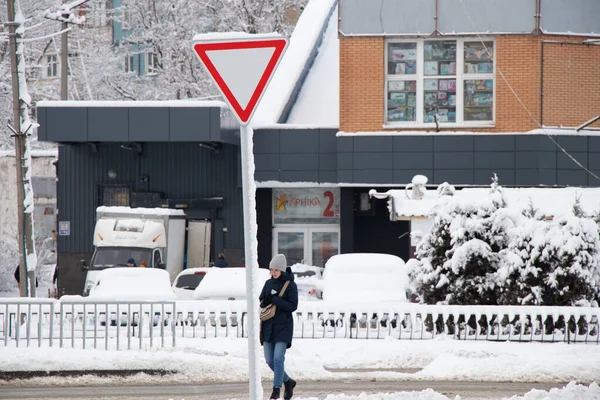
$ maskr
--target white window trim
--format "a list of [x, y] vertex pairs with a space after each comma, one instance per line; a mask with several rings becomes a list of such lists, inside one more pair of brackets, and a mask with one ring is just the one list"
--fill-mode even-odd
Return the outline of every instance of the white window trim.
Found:
[[135, 68], [135, 54], [131, 54], [126, 56], [125, 72], [129, 73], [133, 72], [137, 72]]
[[107, 18], [107, 8], [105, 0], [101, 0], [98, 2], [90, 2], [86, 11], [87, 17], [89, 22], [88, 27], [102, 27], [107, 26], [108, 19]]
[[129, 30], [131, 26], [131, 16], [130, 12], [131, 12], [128, 6], [125, 2], [125, 0], [123, 0], [123, 2], [121, 6], [120, 5], [121, 19], [121, 29], [125, 30]]
[[[468, 128], [495, 127], [496, 121], [496, 63], [497, 53], [495, 37], [473, 38], [445, 38], [401, 39], [389, 39], [385, 41], [384, 58], [384, 88], [383, 92], [384, 110], [384, 121], [383, 128], [431, 128], [436, 129], [436, 124], [423, 122], [423, 79], [450, 79], [449, 76], [425, 76], [423, 71], [424, 63], [424, 42], [437, 40], [441, 41], [456, 40], [457, 44], [456, 51], [456, 59], [457, 69], [455, 77], [457, 89], [456, 94], [456, 122], [439, 122], [440, 128]], [[493, 80], [493, 98], [492, 121], [464, 121], [464, 80], [478, 80], [489, 79]], [[411, 81], [416, 79], [416, 92], [417, 96], [416, 111], [416, 121], [408, 121], [388, 122], [388, 81]], [[493, 42], [494, 46], [493, 67], [492, 73], [482, 74], [464, 74], [464, 42], [479, 42], [477, 41]], [[417, 43], [417, 69], [415, 75], [388, 75], [388, 43]]]
[[[148, 52], [146, 53], [145, 54], [145, 75], [152, 76], [157, 75], [158, 73], [158, 56], [156, 53], [152, 52]], [[150, 61], [153, 59], [156, 65], [151, 65], [154, 64]]]
[[45, 59], [46, 61], [46, 78], [53, 78], [58, 77], [58, 56], [54, 54], [47, 54]]

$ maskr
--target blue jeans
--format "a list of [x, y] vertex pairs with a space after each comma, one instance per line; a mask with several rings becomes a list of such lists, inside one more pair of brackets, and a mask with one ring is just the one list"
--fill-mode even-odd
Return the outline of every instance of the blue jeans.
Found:
[[274, 373], [274, 381], [273, 388], [280, 388], [283, 386], [283, 382], [286, 382], [290, 379], [284, 370], [285, 354], [287, 347], [287, 342], [278, 342], [274, 343], [264, 342], [263, 344], [266, 363]]

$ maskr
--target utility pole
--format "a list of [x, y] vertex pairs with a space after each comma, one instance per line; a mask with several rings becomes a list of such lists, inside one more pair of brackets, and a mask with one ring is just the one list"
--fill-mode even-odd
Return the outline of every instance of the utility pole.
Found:
[[86, 3], [91, 0], [76, 0], [70, 3], [61, 5], [59, 12], [47, 11], [45, 17], [54, 20], [61, 22], [61, 28], [62, 32], [61, 37], [61, 52], [60, 56], [61, 71], [60, 75], [61, 91], [61, 100], [68, 100], [68, 33], [69, 23], [77, 24], [81, 25], [86, 20], [81, 18], [77, 17], [72, 14], [72, 10]]
[[[15, 139], [15, 148], [17, 187], [18, 240], [20, 259], [19, 267], [20, 286], [20, 297], [35, 296], [35, 269], [37, 261], [33, 239], [33, 195], [31, 187], [31, 158], [27, 148], [26, 141], [28, 133], [32, 126], [28, 113], [29, 96], [26, 89], [24, 57], [21, 36], [23, 32], [22, 22], [24, 18], [21, 12], [19, 0], [7, 0], [7, 5], [11, 67], [13, 95], [13, 131]], [[34, 264], [29, 272], [28, 263]], [[26, 286], [29, 281], [29, 288]]]
[[[68, 24], [65, 20], [61, 25], [63, 31], [61, 41], [61, 96], [61, 100], [68, 100], [68, 30]], [[63, 14], [63, 18], [67, 19], [68, 15]]]

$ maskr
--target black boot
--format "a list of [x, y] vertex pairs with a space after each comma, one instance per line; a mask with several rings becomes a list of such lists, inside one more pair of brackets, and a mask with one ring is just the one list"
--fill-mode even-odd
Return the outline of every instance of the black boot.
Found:
[[284, 388], [285, 386], [284, 395], [284, 400], [289, 400], [291, 399], [293, 395], [293, 391], [297, 383], [296, 381], [289, 377], [288, 381], [284, 382]]
[[276, 388], [274, 387], [271, 395], [269, 398], [269, 400], [279, 400], [280, 398], [280, 388]]

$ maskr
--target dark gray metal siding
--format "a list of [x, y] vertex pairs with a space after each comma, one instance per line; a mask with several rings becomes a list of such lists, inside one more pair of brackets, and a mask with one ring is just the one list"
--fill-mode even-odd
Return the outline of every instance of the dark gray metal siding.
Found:
[[39, 140], [63, 143], [68, 142], [79, 143], [94, 142], [225, 142], [235, 144], [239, 142], [238, 138], [225, 132], [221, 132], [221, 109], [217, 107], [125, 107], [105, 106], [91, 107], [53, 106], [47, 107], [41, 106], [37, 108], [40, 125], [38, 135]]
[[[429, 184], [438, 184], [446, 181], [456, 185], [487, 185], [495, 172], [503, 185], [533, 186], [544, 185], [600, 186], [600, 182], [579, 166], [545, 135], [499, 135], [415, 136], [360, 136], [336, 137], [336, 131], [324, 129], [300, 129], [296, 130], [255, 130], [256, 181], [278, 180], [284, 182], [331, 182], [366, 185], [403, 185], [409, 182], [415, 174], [423, 174], [429, 178]], [[570, 155], [596, 175], [600, 175], [600, 137], [588, 136], [552, 136]]]
[[285, 182], [310, 182], [333, 183], [337, 182], [336, 169], [336, 136], [337, 130], [331, 129], [306, 129], [292, 130], [269, 129], [254, 131], [255, 179], [259, 181], [266, 181], [273, 180]]
[[[133, 192], [162, 192], [164, 198], [201, 198], [224, 197], [224, 205], [215, 217], [224, 220], [224, 225], [229, 230], [224, 235], [224, 246], [230, 248], [243, 248], [241, 188], [237, 186], [239, 166], [239, 147], [225, 144], [218, 152], [199, 147], [197, 143], [143, 143], [142, 154], [122, 148], [119, 144], [103, 144], [96, 146], [96, 150], [88, 144], [59, 146], [58, 182], [58, 195], [59, 221], [71, 221], [71, 236], [60, 236], [58, 242], [59, 252], [88, 252], [93, 250], [92, 241], [95, 218], [95, 210], [98, 205], [99, 183], [130, 184]], [[117, 178], [110, 181], [107, 174], [110, 169], [117, 171]], [[147, 182], [141, 181], [141, 177], [147, 177]]]

